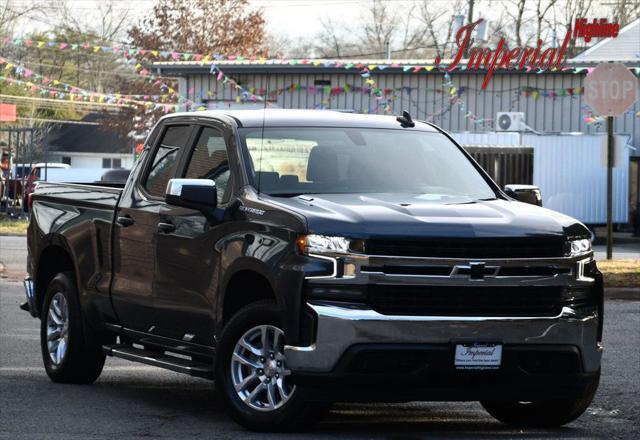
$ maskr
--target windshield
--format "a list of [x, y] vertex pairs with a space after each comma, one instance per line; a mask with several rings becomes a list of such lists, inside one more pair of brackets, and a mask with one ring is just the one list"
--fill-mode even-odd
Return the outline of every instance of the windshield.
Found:
[[429, 200], [455, 199], [492, 199], [496, 197], [493, 190], [454, 143], [440, 133], [387, 129], [353, 128], [280, 127], [276, 128], [247, 128], [239, 130], [250, 159], [249, 167], [254, 186], [262, 192], [275, 196], [291, 196], [304, 194], [349, 193], [403, 193], [418, 194]]

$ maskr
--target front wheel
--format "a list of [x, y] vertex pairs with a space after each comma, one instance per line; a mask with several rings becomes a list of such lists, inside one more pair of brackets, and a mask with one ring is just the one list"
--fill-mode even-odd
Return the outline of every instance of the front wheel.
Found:
[[580, 417], [589, 406], [595, 395], [599, 382], [600, 372], [597, 376], [587, 385], [582, 394], [572, 399], [560, 399], [529, 402], [507, 401], [481, 401], [482, 405], [489, 414], [500, 421], [510, 426], [536, 428], [549, 428], [558, 427], [569, 423]]
[[224, 328], [217, 351], [216, 376], [216, 386], [221, 393], [233, 418], [244, 427], [258, 431], [289, 431], [307, 427], [318, 418], [324, 407], [310, 402], [305, 398], [303, 389], [291, 383], [284, 353], [284, 334], [282, 330], [280, 314], [275, 304], [270, 301], [261, 301], [250, 305], [239, 311]]

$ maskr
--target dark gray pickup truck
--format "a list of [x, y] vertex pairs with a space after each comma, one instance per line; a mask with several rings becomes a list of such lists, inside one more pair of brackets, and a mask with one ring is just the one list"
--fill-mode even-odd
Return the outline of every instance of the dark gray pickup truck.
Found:
[[516, 185], [503, 192], [451, 137], [433, 125], [412, 120], [409, 114], [396, 118], [294, 110], [180, 113], [162, 118], [148, 138], [142, 154], [124, 185], [39, 184], [32, 197], [25, 310], [41, 320], [41, 347], [46, 372], [54, 382], [91, 383], [101, 374], [106, 354], [214, 380], [234, 419], [252, 430], [281, 430], [305, 427], [334, 401], [476, 400], [500, 421], [517, 426], [558, 426], [578, 418], [589, 405], [598, 387], [602, 346], [603, 298], [602, 278], [594, 262], [589, 230], [575, 219], [541, 208], [536, 189]]

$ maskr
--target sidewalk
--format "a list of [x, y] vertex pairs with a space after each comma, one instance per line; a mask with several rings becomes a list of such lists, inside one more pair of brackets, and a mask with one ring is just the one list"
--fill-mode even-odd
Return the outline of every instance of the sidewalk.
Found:
[[[625, 259], [640, 260], [640, 237], [632, 237], [630, 233], [613, 232], [614, 243], [613, 248], [613, 259]], [[606, 237], [603, 235], [599, 235], [596, 239], [593, 246], [597, 260], [602, 260], [606, 259]]]

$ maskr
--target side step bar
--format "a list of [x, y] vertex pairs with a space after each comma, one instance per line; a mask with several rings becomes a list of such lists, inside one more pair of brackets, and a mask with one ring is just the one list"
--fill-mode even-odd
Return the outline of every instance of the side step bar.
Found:
[[154, 366], [197, 377], [212, 379], [214, 375], [214, 368], [213, 363], [209, 364], [176, 357], [133, 347], [129, 345], [118, 344], [112, 345], [103, 345], [103, 352], [107, 355], [121, 358], [132, 361]]

